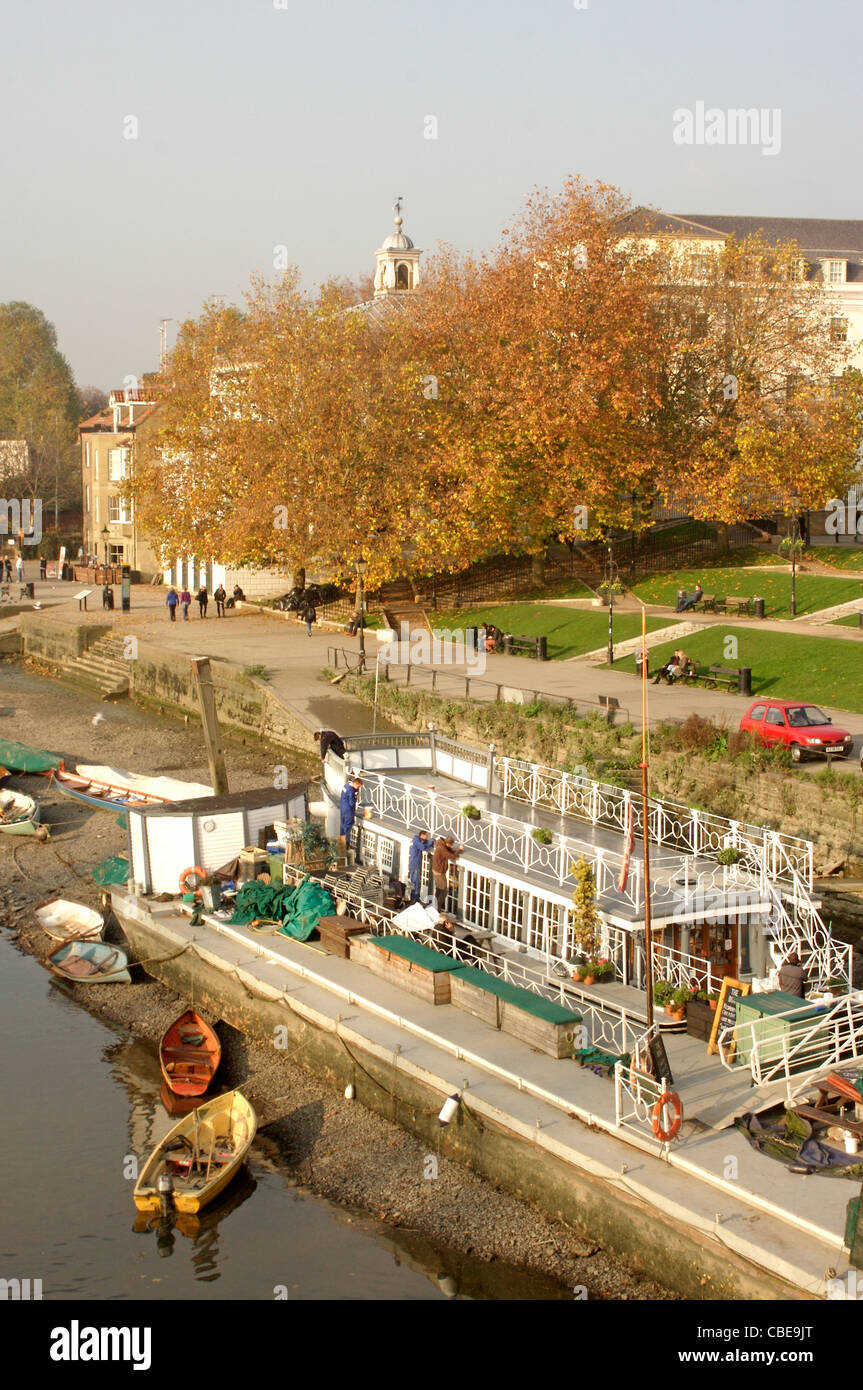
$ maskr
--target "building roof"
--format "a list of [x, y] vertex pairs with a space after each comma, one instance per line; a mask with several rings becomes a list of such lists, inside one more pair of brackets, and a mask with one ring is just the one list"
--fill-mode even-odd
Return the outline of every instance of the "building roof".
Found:
[[618, 218], [617, 227], [622, 233], [641, 236], [652, 233], [665, 233], [683, 237], [690, 237], [700, 239], [722, 240], [728, 233], [712, 227], [699, 219], [693, 219], [665, 213], [657, 209], [641, 206]]
[[710, 232], [734, 236], [739, 239], [761, 232], [768, 242], [795, 240], [803, 252], [816, 258], [833, 256], [854, 259], [863, 259], [863, 220], [795, 218], [725, 215], [687, 214], [672, 219], [693, 226], [700, 226]]

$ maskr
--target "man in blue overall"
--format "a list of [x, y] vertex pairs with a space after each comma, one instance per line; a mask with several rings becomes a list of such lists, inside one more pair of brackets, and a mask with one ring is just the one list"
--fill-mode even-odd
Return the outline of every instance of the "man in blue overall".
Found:
[[[357, 805], [359, 794], [363, 784], [359, 777], [355, 777], [343, 787], [340, 799], [340, 833], [347, 841], [356, 818]], [[357, 863], [360, 863], [360, 842], [359, 834], [357, 840], [356, 855]]]
[[423, 854], [434, 852], [434, 843], [426, 830], [421, 830], [412, 839], [410, 846], [408, 869], [408, 877], [411, 887], [410, 902], [419, 901], [422, 879], [422, 858]]

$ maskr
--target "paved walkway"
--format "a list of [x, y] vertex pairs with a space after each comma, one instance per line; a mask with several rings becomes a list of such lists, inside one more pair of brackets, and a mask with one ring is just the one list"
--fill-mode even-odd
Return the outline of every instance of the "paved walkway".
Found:
[[[44, 604], [46, 615], [78, 622], [111, 623], [118, 633], [193, 655], [208, 655], [248, 666], [262, 665], [268, 673], [270, 687], [311, 728], [327, 726], [352, 735], [372, 729], [369, 708], [321, 677], [330, 646], [339, 646], [358, 660], [359, 643], [340, 628], [316, 628], [310, 640], [303, 625], [278, 614], [265, 616], [256, 609], [230, 610], [223, 620], [216, 617], [212, 600], [205, 620], [201, 620], [195, 603], [188, 622], [169, 622], [163, 586], [133, 586], [131, 613], [97, 610], [81, 615], [73, 598], [80, 585], [50, 581], [36, 584], [36, 599]], [[615, 696], [636, 727], [640, 727], [640, 685], [635, 675], [606, 669], [587, 657], [542, 663], [525, 657], [488, 654], [485, 672], [467, 668], [467, 673], [478, 678], [471, 694], [484, 699], [482, 681], [490, 682], [489, 699], [496, 683], [598, 703], [600, 695]], [[685, 718], [694, 713], [728, 721], [733, 727], [751, 702], [746, 696], [688, 686], [649, 685], [649, 722]], [[738, 620], [700, 614], [696, 626], [731, 625], [757, 643], [759, 631], [815, 636], [830, 640], [863, 643], [863, 628], [814, 626], [810, 621]], [[834, 723], [855, 735], [855, 760], [841, 765], [851, 771], [863, 744], [863, 715], [825, 706]], [[440, 694], [455, 694], [464, 684], [460, 678], [448, 691], [445, 677], [463, 676], [466, 666], [437, 667], [441, 677]], [[373, 632], [366, 632], [366, 646], [373, 672], [377, 642]], [[676, 617], [671, 609], [649, 608], [650, 616]], [[757, 665], [757, 658], [747, 662], [743, 649], [738, 664]], [[801, 672], [801, 688], [798, 695], [805, 699], [805, 672]], [[621, 604], [618, 611], [638, 610], [631, 602]], [[657, 641], [656, 633], [648, 635], [648, 647]], [[681, 635], [696, 628], [689, 621]], [[393, 728], [379, 719], [379, 729]], [[823, 765], [818, 762], [809, 765], [817, 772]]]

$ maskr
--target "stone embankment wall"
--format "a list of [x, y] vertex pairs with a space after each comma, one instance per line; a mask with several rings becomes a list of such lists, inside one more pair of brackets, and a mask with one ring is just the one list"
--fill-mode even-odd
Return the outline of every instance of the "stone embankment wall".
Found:
[[[264, 681], [245, 675], [241, 667], [215, 658], [210, 662], [220, 724], [277, 746], [310, 753], [318, 751], [311, 730], [275, 697]], [[143, 705], [200, 718], [200, 708], [187, 656], [136, 640], [133, 657], [126, 663], [132, 697]], [[59, 622], [34, 613], [21, 618], [14, 648], [37, 660], [62, 671], [105, 634], [113, 630], [109, 625]]]

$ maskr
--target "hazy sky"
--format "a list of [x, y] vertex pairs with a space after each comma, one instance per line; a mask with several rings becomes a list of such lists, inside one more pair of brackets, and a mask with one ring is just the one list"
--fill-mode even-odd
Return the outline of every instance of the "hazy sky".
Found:
[[[373, 269], [375, 249], [391, 229], [393, 198], [404, 194], [405, 231], [425, 250], [442, 240], [463, 249], [490, 247], [535, 184], [557, 190], [570, 173], [614, 183], [631, 199], [672, 211], [859, 218], [860, 58], [863, 12], [856, 0], [653, 0], [260, 0], [43, 0], [29, 5], [3, 0], [0, 97], [3, 131], [0, 147], [0, 301], [29, 300], [52, 321], [79, 383], [110, 388], [157, 365], [159, 319], [192, 317], [211, 294], [240, 303], [253, 271], [273, 277], [273, 248], [285, 244], [309, 286], [329, 276]], [[722, 110], [743, 107], [781, 113], [778, 153], [764, 155], [760, 146], [675, 144], [673, 112], [699, 103]]]

